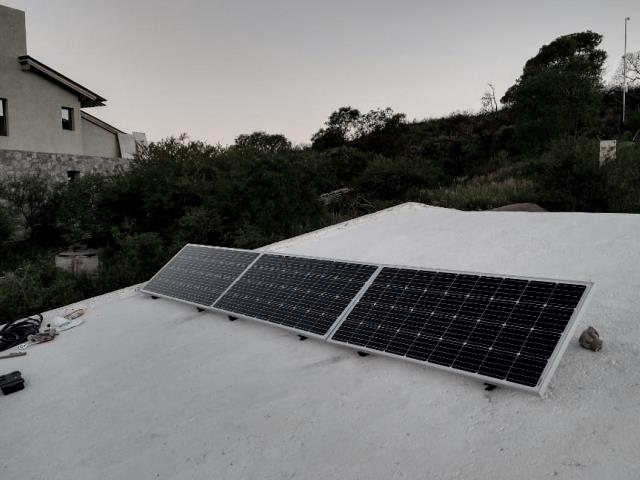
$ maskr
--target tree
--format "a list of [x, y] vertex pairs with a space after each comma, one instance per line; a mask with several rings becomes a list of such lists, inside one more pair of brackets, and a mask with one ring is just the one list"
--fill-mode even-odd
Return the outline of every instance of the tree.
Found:
[[481, 98], [481, 113], [496, 113], [498, 110], [498, 103], [496, 99], [496, 94], [495, 89], [493, 84], [488, 83], [488, 89]]
[[512, 119], [516, 125], [518, 134], [525, 147], [542, 146], [551, 139], [564, 136], [576, 136], [593, 130], [597, 127], [602, 90], [602, 73], [606, 52], [598, 48], [602, 40], [602, 35], [589, 31], [559, 37], [549, 44], [542, 47], [537, 54], [526, 62], [522, 74], [513, 86], [509, 88], [501, 100], [509, 109]]
[[321, 150], [343, 146], [349, 141], [353, 140], [357, 135], [361, 115], [360, 110], [347, 106], [339, 109], [331, 114], [325, 124], [325, 128], [322, 128], [312, 136], [312, 149]]
[[235, 146], [241, 148], [251, 148], [263, 152], [276, 152], [290, 150], [292, 147], [291, 143], [283, 134], [268, 134], [263, 131], [257, 131], [250, 134], [243, 134], [238, 136], [235, 140]]
[[406, 119], [406, 115], [402, 113], [395, 113], [391, 108], [379, 109], [373, 109], [362, 115], [359, 110], [347, 106], [339, 109], [331, 114], [324, 127], [312, 136], [312, 147], [317, 150], [324, 150], [351, 144], [363, 150], [371, 150], [381, 153], [386, 153], [383, 144], [387, 146], [392, 138], [398, 135]]
[[611, 86], [621, 88], [624, 82], [625, 71], [624, 69], [626, 61], [626, 74], [627, 82], [626, 80], [627, 87], [631, 87], [640, 86], [640, 51], [627, 53], [625, 58], [621, 59], [616, 71], [611, 82]]
[[18, 214], [22, 218], [25, 230], [30, 240], [36, 243], [40, 242], [47, 243], [51, 240], [50, 234], [54, 229], [55, 217], [60, 197], [60, 185], [56, 185], [45, 172], [36, 172], [31, 174], [9, 178], [0, 184], [0, 197], [9, 203], [9, 208]]

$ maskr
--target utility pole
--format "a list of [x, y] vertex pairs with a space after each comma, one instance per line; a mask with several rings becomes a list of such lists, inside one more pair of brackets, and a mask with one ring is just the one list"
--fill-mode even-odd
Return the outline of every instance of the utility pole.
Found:
[[625, 118], [626, 103], [627, 77], [626, 71], [627, 69], [627, 24], [631, 17], [625, 17], [624, 38], [624, 44], [623, 67], [623, 77], [622, 100], [622, 124], [624, 128]]

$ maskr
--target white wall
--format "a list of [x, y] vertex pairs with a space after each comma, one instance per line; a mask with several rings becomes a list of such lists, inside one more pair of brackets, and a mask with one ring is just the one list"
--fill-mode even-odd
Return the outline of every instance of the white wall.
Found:
[[121, 156], [117, 135], [106, 130], [83, 118], [81, 119], [81, 125], [84, 155], [118, 158]]

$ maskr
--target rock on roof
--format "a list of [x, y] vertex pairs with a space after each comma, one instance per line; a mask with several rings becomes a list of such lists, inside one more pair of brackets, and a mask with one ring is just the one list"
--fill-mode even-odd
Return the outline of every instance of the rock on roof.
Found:
[[[638, 299], [640, 248], [638, 215], [572, 213], [464, 212], [415, 204], [406, 204], [269, 246], [265, 250], [426, 267], [593, 281], [592, 299], [544, 398], [503, 387], [489, 392], [472, 379], [377, 356], [361, 358], [354, 351], [310, 339], [302, 343], [290, 332], [248, 321], [228, 322], [225, 318], [168, 300], [153, 300], [131, 288], [84, 302], [86, 323], [49, 343], [30, 347], [28, 356], [0, 361], [0, 373], [20, 369], [26, 381], [25, 390], [0, 399], [3, 433], [0, 437], [2, 479], [45, 478], [49, 479], [92, 478], [340, 479], [559, 478], [576, 479], [595, 478], [636, 479], [640, 477], [638, 403], [640, 392]], [[596, 353], [579, 348], [576, 334], [591, 323], [605, 339], [603, 351]]]

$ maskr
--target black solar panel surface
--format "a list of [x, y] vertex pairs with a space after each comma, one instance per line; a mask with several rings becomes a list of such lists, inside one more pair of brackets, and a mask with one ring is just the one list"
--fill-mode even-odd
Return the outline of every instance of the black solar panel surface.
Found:
[[193, 245], [188, 245], [176, 256], [143, 288], [145, 292], [154, 293], [205, 306], [210, 306], [252, 262], [259, 254], [255, 252]]
[[330, 328], [376, 270], [375, 266], [335, 261], [312, 259], [271, 254], [264, 254], [213, 307], [280, 325], [324, 336]]
[[536, 386], [586, 288], [584, 285], [395, 268], [384, 268], [332, 336], [332, 340], [433, 364], [449, 367], [531, 387]]

